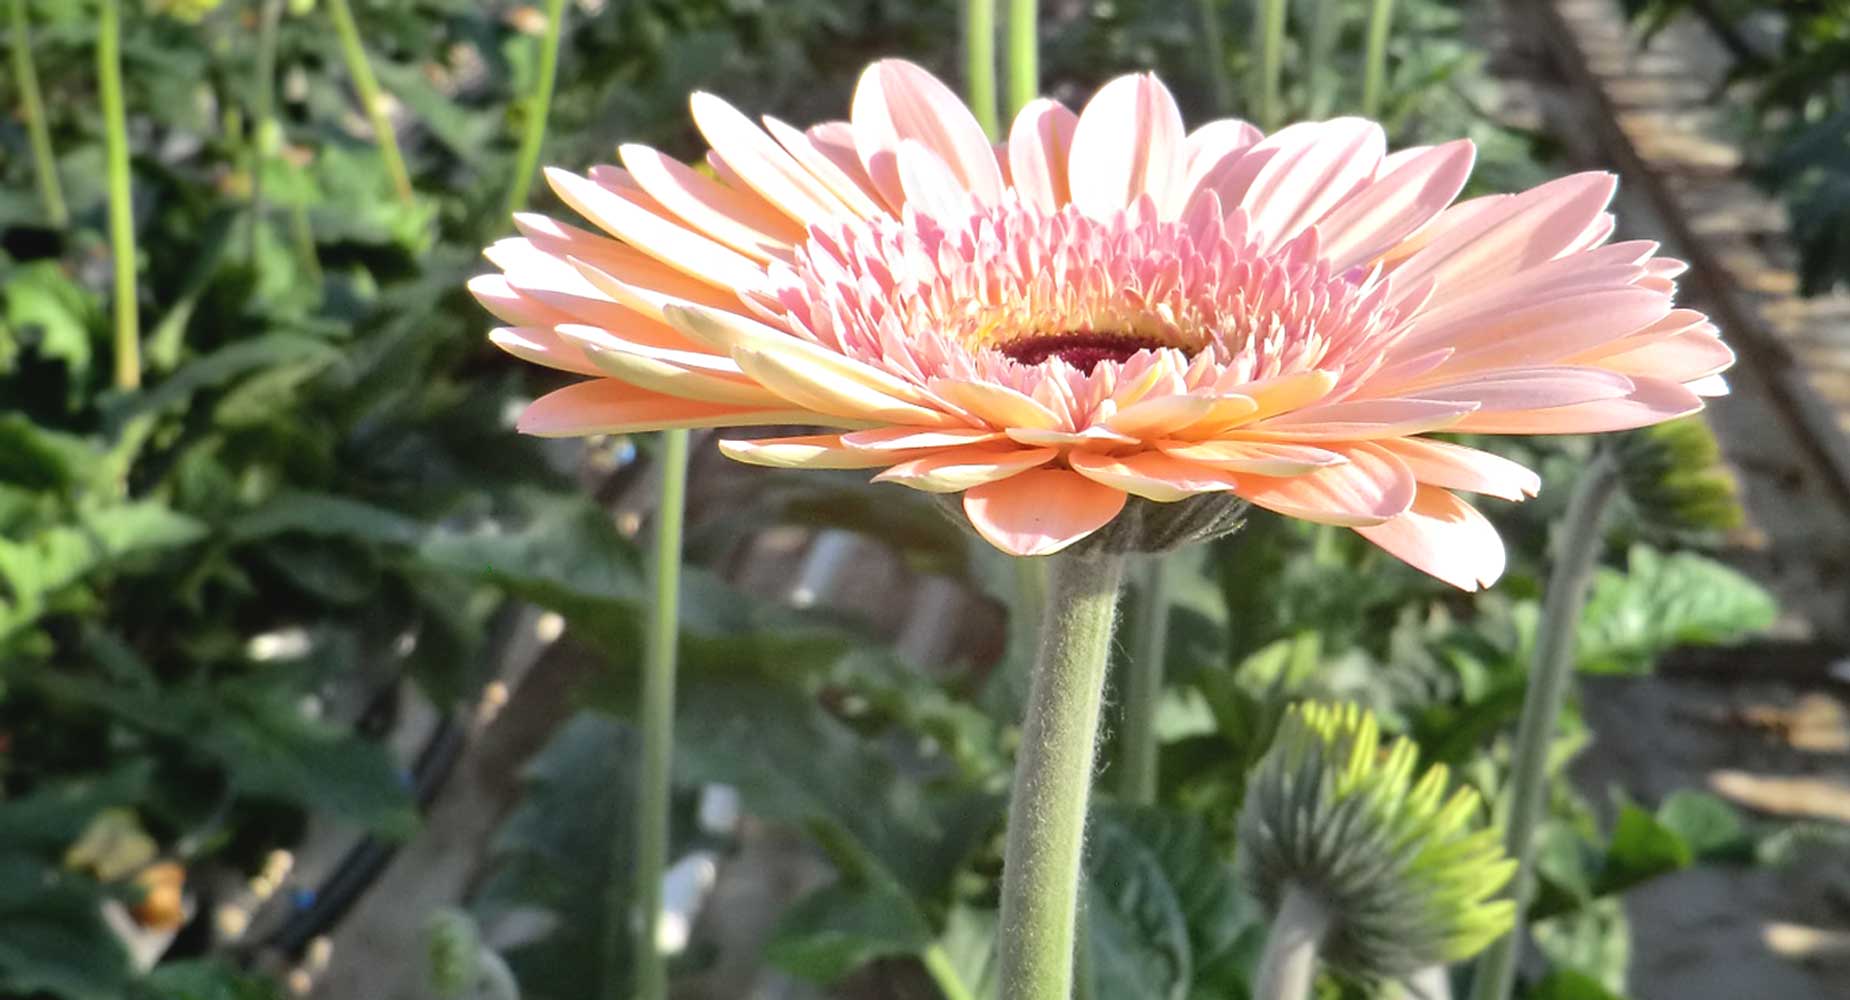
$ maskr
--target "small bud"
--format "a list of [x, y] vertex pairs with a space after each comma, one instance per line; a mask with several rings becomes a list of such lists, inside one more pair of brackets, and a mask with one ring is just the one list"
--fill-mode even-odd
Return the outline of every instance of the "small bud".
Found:
[[1746, 521], [1734, 475], [1726, 464], [1715, 436], [1703, 417], [1694, 416], [1628, 432], [1617, 439], [1616, 448], [1624, 489], [1647, 527], [1678, 533], [1717, 533], [1740, 527]]
[[471, 917], [459, 911], [445, 909], [432, 915], [426, 929], [427, 951], [427, 973], [432, 991], [439, 997], [450, 998], [461, 997], [474, 988], [481, 975], [480, 963], [481, 945], [478, 928]]
[[1428, 966], [1461, 960], [1488, 945], [1513, 925], [1514, 903], [1490, 899], [1512, 878], [1516, 865], [1504, 855], [1498, 830], [1478, 827], [1479, 795], [1467, 787], [1447, 795], [1448, 771], [1438, 764], [1416, 777], [1417, 747], [1404, 737], [1383, 748], [1375, 716], [1351, 704], [1331, 705], [1306, 702], [1290, 708], [1272, 745], [1253, 774], [1238, 825], [1238, 864], [1246, 883], [1275, 915], [1292, 889], [1316, 899], [1331, 919], [1317, 952], [1330, 967], [1364, 980], [1401, 980]]

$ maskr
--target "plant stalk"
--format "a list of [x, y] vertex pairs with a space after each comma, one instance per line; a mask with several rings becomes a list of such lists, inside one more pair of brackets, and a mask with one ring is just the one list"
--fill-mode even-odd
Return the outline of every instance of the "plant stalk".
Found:
[[1039, 96], [1038, 41], [1038, 12], [1036, 0], [1010, 0], [1007, 28], [1008, 78], [1008, 94], [1007, 115], [1010, 120], [1027, 104]]
[[1309, 1000], [1315, 984], [1318, 951], [1331, 919], [1331, 914], [1314, 896], [1295, 885], [1290, 885], [1269, 933], [1253, 996], [1255, 1000]]
[[954, 963], [942, 945], [934, 943], [926, 948], [920, 957], [925, 970], [938, 988], [943, 1000], [977, 1000], [975, 992], [966, 984], [956, 970]]
[[1378, 114], [1385, 84], [1386, 70], [1386, 52], [1393, 11], [1393, 0], [1372, 0], [1367, 30], [1361, 111], [1363, 116], [1373, 118]]
[[1212, 88], [1214, 102], [1213, 109], [1216, 115], [1224, 116], [1232, 113], [1235, 101], [1234, 85], [1227, 67], [1227, 54], [1221, 24], [1221, 0], [1199, 0], [1198, 5], [1202, 29], [1202, 42], [1207, 61], [1207, 69]]
[[251, 174], [251, 196], [246, 248], [246, 261], [254, 264], [258, 247], [259, 231], [264, 210], [264, 177], [269, 160], [279, 139], [274, 110], [275, 53], [283, 0], [259, 0], [260, 5], [255, 76], [253, 80], [254, 108], [250, 170]]
[[115, 387], [126, 390], [138, 388], [141, 381], [139, 325], [136, 280], [137, 266], [126, 115], [121, 76], [119, 0], [103, 0], [100, 8], [97, 44], [98, 76], [106, 139], [106, 165], [108, 196], [108, 225], [114, 269]]
[[1150, 555], [1140, 568], [1138, 596], [1132, 623], [1135, 633], [1129, 646], [1131, 657], [1125, 669], [1119, 796], [1128, 803], [1143, 805], [1155, 803], [1158, 773], [1157, 711], [1162, 692], [1168, 633], [1170, 576], [1160, 555]]
[[1312, 0], [1313, 12], [1306, 43], [1305, 62], [1305, 86], [1308, 96], [1307, 117], [1313, 121], [1327, 117], [1334, 102], [1336, 84], [1331, 78], [1334, 48], [1344, 20], [1345, 4], [1340, 0]]
[[1002, 1000], [1069, 1000], [1072, 990], [1083, 842], [1105, 679], [1124, 557], [1065, 554], [1050, 558], [1048, 595], [1023, 729], [1008, 820], [1001, 899], [1000, 947]]
[[1255, 33], [1259, 41], [1259, 56], [1257, 62], [1258, 79], [1255, 88], [1259, 100], [1256, 117], [1261, 128], [1269, 132], [1279, 126], [1282, 118], [1282, 80], [1283, 52], [1286, 36], [1287, 0], [1260, 0], [1255, 6]]
[[374, 76], [347, 0], [327, 0], [328, 8], [339, 38], [344, 58], [355, 89], [363, 105], [374, 133], [374, 138], [397, 195], [402, 202], [411, 203], [414, 194], [409, 174], [398, 145], [395, 132], [386, 110], [385, 98]]
[[967, 101], [979, 123], [992, 141], [998, 137], [996, 59], [995, 0], [964, 0], [963, 37], [965, 64], [964, 68]]
[[[633, 899], [635, 1000], [666, 1000], [668, 993], [667, 965], [658, 945], [663, 906], [663, 878], [667, 867], [680, 578], [690, 432], [678, 429], [664, 432], [661, 460], [660, 504], [657, 511], [651, 569], [654, 597], [647, 633], [641, 708], [641, 757], [636, 818]], [[621, 1000], [625, 995], [612, 963], [607, 976], [607, 1000]], [[632, 859], [618, 858], [618, 871]]]
[[27, 125], [38, 185], [47, 220], [55, 228], [63, 228], [69, 224], [69, 215], [58, 174], [33, 55], [25, 0], [11, 0], [11, 48], [16, 81]]
[[521, 143], [518, 151], [514, 178], [507, 201], [506, 210], [508, 216], [525, 209], [540, 156], [556, 82], [558, 56], [565, 15], [565, 0], [548, 0], [546, 11], [547, 25], [541, 44], [537, 86], [530, 100]]
[[1473, 1000], [1507, 1000], [1512, 990], [1526, 911], [1534, 892], [1534, 835], [1542, 813], [1549, 776], [1546, 770], [1556, 723], [1572, 677], [1577, 628], [1604, 535], [1600, 525], [1620, 486], [1618, 463], [1610, 453], [1602, 453], [1585, 470], [1570, 501], [1544, 601], [1543, 615], [1517, 735], [1508, 792], [1507, 850], [1519, 863], [1512, 889], [1516, 904], [1516, 921], [1509, 933], [1492, 945], [1478, 962], [1472, 993]]

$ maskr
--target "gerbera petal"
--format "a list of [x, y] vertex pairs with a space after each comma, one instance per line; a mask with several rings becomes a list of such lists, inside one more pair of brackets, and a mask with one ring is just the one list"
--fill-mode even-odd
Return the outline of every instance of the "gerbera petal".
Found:
[[1534, 434], [1577, 434], [1627, 430], [1659, 423], [1698, 412], [1703, 408], [1702, 398], [1678, 382], [1647, 377], [1633, 377], [1634, 391], [1627, 397], [1533, 411], [1472, 413], [1449, 429], [1464, 433]]
[[843, 202], [752, 121], [727, 102], [713, 95], [697, 92], [690, 97], [690, 110], [696, 125], [713, 150], [745, 184], [790, 217], [808, 225], [853, 213]]
[[1436, 279], [1442, 299], [1557, 257], [1602, 212], [1616, 190], [1616, 177], [1598, 172], [1570, 175], [1498, 202], [1439, 233], [1433, 241], [1406, 259], [1394, 272], [1396, 283], [1412, 283], [1428, 277]]
[[754, 194], [735, 191], [646, 146], [625, 143], [618, 148], [619, 157], [644, 191], [693, 227], [758, 260], [767, 261], [805, 238], [802, 227]]
[[1280, 478], [1242, 475], [1235, 493], [1257, 505], [1285, 515], [1324, 524], [1355, 526], [1378, 524], [1406, 512], [1417, 493], [1417, 482], [1407, 465], [1389, 452], [1366, 444], [1359, 444], [1340, 450], [1349, 460], [1343, 464], [1322, 467], [1296, 476]]
[[1482, 372], [1460, 381], [1434, 385], [1422, 385], [1418, 391], [1422, 399], [1477, 403], [1477, 412], [1536, 410], [1625, 397], [1635, 389], [1632, 380], [1621, 374], [1601, 368], [1554, 366], [1550, 367]]
[[1307, 440], [1326, 439], [1364, 440], [1403, 436], [1441, 429], [1456, 424], [1478, 406], [1475, 402], [1402, 398], [1398, 399], [1358, 400], [1318, 405], [1290, 413], [1243, 429], [1246, 434]]
[[944, 220], [961, 220], [970, 214], [973, 206], [970, 195], [948, 167], [936, 154], [922, 144], [910, 139], [900, 141], [897, 153], [899, 179], [909, 207]]
[[764, 274], [750, 259], [716, 241], [697, 234], [650, 211], [633, 200], [587, 178], [549, 167], [545, 174], [560, 199], [601, 228], [660, 261], [705, 282], [723, 287], [748, 288], [761, 282]]
[[[1103, 426], [1110, 431], [1133, 437], [1169, 437], [1176, 430], [1195, 424], [1209, 415], [1215, 408], [1217, 400], [1206, 395], [1178, 394], [1144, 399], [1120, 410], [1104, 421]], [[1248, 397], [1240, 396], [1228, 405], [1242, 417], [1251, 413], [1257, 408]]]
[[1264, 155], [1269, 147], [1278, 151], [1261, 167], [1235, 203], [1247, 211], [1253, 232], [1260, 236], [1262, 249], [1276, 248], [1315, 223], [1373, 177], [1385, 152], [1385, 137], [1379, 125], [1361, 118], [1341, 118], [1325, 122], [1290, 126], [1256, 145], [1247, 156]]
[[1287, 477], [1305, 474], [1329, 466], [1342, 464], [1349, 460], [1343, 454], [1311, 445], [1277, 442], [1230, 440], [1195, 442], [1158, 441], [1157, 445], [1163, 452], [1180, 459], [1229, 471], [1272, 477]]
[[922, 389], [880, 369], [797, 338], [776, 329], [741, 316], [693, 306], [679, 306], [668, 309], [669, 322], [690, 337], [735, 357], [743, 350], [777, 358], [780, 368], [797, 375], [811, 375], [817, 386], [852, 384], [872, 393], [910, 405], [912, 411], [929, 412], [928, 418], [916, 422], [922, 425], [945, 424], [944, 414], [935, 410], [936, 401]]
[[891, 453], [924, 449], [944, 449], [999, 440], [1003, 435], [999, 432], [986, 428], [940, 427], [925, 428], [901, 426], [857, 431], [842, 435], [843, 445], [865, 452], [887, 455], [890, 462]]
[[[517, 227], [534, 247], [574, 267], [605, 295], [658, 321], [662, 319], [661, 305], [670, 301], [681, 300], [733, 311], [742, 309], [737, 294], [672, 267], [644, 253], [616, 241], [540, 215], [520, 212], [513, 217]], [[612, 291], [612, 285], [584, 272], [587, 264], [621, 285], [621, 291]]]
[[1022, 448], [984, 444], [949, 449], [894, 465], [873, 478], [877, 482], [894, 482], [927, 492], [939, 493], [958, 492], [983, 484], [1010, 477], [1045, 464], [1057, 456], [1057, 449]]
[[1468, 592], [1492, 585], [1505, 569], [1505, 549], [1496, 531], [1478, 511], [1444, 489], [1423, 485], [1407, 512], [1382, 524], [1355, 528], [1358, 534], [1416, 568]]
[[1023, 202], [1048, 213], [1055, 212], [1070, 200], [1068, 177], [1069, 153], [1078, 119], [1076, 114], [1057, 101], [1041, 98], [1030, 102], [1017, 114], [1008, 135], [1007, 152], [1011, 183]]
[[1395, 165], [1388, 173], [1339, 205], [1317, 222], [1322, 240], [1323, 254], [1339, 272], [1365, 263], [1427, 224], [1453, 201], [1469, 177], [1475, 158], [1475, 146], [1468, 140], [1457, 140], [1431, 149]]
[[857, 152], [875, 186], [895, 209], [905, 202], [895, 159], [901, 139], [915, 140], [936, 153], [966, 190], [981, 204], [999, 201], [1004, 186], [993, 146], [972, 114], [950, 89], [923, 68], [905, 60], [889, 59], [874, 63], [863, 73], [854, 95], [851, 114]]
[[731, 375], [698, 369], [669, 359], [676, 353], [696, 357], [685, 352], [640, 351], [629, 345], [598, 346], [586, 343], [584, 347], [586, 353], [602, 374], [642, 388], [677, 397], [729, 405], [777, 409], [788, 404], [774, 393], [736, 373]]
[[1663, 378], [1686, 383], [1718, 373], [1732, 366], [1735, 359], [1733, 351], [1717, 337], [1707, 332], [1693, 331], [1675, 335], [1601, 358], [1596, 363], [1601, 367], [1622, 373]]
[[490, 342], [511, 354], [524, 360], [560, 370], [593, 376], [602, 374], [601, 370], [589, 359], [579, 347], [547, 327], [519, 327], [494, 329], [489, 336]]
[[1106, 218], [1148, 195], [1156, 206], [1159, 218], [1170, 219], [1180, 216], [1184, 165], [1181, 155], [1185, 132], [1180, 113], [1170, 92], [1151, 74], [1121, 76], [1102, 87], [1080, 113], [1072, 142], [1067, 174], [1074, 206], [1096, 218]]
[[1203, 189], [1203, 180], [1215, 170], [1252, 147], [1264, 138], [1264, 133], [1249, 123], [1236, 119], [1221, 119], [1206, 124], [1190, 133], [1185, 142], [1186, 170], [1182, 193], [1185, 202], [1191, 202], [1197, 192]]
[[1091, 480], [1135, 496], [1159, 502], [1175, 502], [1201, 493], [1229, 491], [1238, 484], [1232, 473], [1185, 461], [1159, 452], [1143, 452], [1119, 457], [1085, 452], [1073, 452], [1067, 458], [1073, 470]]
[[1126, 494], [1064, 469], [1039, 469], [968, 490], [964, 498], [964, 510], [979, 534], [997, 548], [1016, 556], [1041, 556], [1054, 554], [1098, 530], [1118, 515], [1126, 501]]
[[1393, 453], [1409, 466], [1418, 482], [1434, 486], [1484, 494], [1515, 501], [1538, 495], [1541, 487], [1540, 477], [1524, 466], [1498, 455], [1465, 446], [1422, 438], [1403, 438], [1377, 443], [1380, 447]]
[[745, 374], [796, 406], [856, 421], [917, 425], [954, 424], [955, 420], [947, 414], [906, 402], [884, 393], [866, 382], [837, 371], [818, 370], [791, 353], [754, 347], [737, 347], [731, 355]]
[[630, 386], [612, 379], [596, 379], [570, 385], [538, 398], [523, 411], [517, 425], [521, 432], [538, 436], [555, 437], [641, 432], [677, 428], [799, 424], [837, 424], [837, 419], [795, 408], [770, 409], [733, 406], [669, 396]]
[[809, 435], [752, 440], [722, 440], [718, 442], [719, 450], [728, 457], [749, 464], [785, 468], [838, 469], [858, 469], [878, 467], [887, 463], [891, 456], [872, 456], [842, 446], [839, 435]]
[[802, 132], [773, 117], [765, 116], [763, 125], [796, 161], [854, 213], [869, 218], [886, 214], [886, 210], [875, 200], [878, 196], [854, 152], [852, 129], [846, 122], [823, 123]]
[[1045, 405], [1024, 393], [998, 384], [961, 380], [935, 380], [929, 387], [941, 397], [979, 417], [994, 428], [1021, 427], [1062, 430], [1066, 429], [1057, 415]]

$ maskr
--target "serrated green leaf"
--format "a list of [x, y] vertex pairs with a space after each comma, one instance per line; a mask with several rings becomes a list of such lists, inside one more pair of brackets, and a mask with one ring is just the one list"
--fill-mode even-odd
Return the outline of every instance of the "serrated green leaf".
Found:
[[69, 370], [74, 386], [82, 383], [92, 361], [91, 328], [100, 322], [100, 310], [93, 297], [66, 274], [59, 262], [47, 260], [23, 265], [13, 270], [0, 290], [5, 300], [5, 320], [17, 338], [22, 330], [36, 333], [38, 355], [63, 361]]
[[1620, 891], [1657, 876], [1686, 867], [1693, 861], [1694, 855], [1689, 845], [1675, 832], [1644, 810], [1628, 803], [1620, 809], [1594, 890], [1603, 895]]
[[50, 527], [18, 541], [0, 538], [0, 639], [12, 634], [34, 622], [60, 592], [76, 585], [90, 574], [128, 556], [183, 546], [201, 537], [206, 529], [196, 521], [155, 501], [140, 501], [83, 512], [73, 524]]
[[342, 538], [380, 545], [412, 545], [426, 533], [422, 523], [397, 512], [352, 498], [333, 494], [290, 490], [275, 496], [261, 506], [232, 520], [226, 528], [233, 541], [245, 542], [285, 533], [295, 533], [318, 538]]
[[1656, 657], [1677, 646], [1726, 644], [1771, 626], [1777, 615], [1776, 602], [1764, 589], [1732, 569], [1700, 555], [1686, 552], [1667, 555], [1640, 545], [1631, 550], [1626, 572], [1604, 569], [1597, 576], [1579, 627], [1577, 655], [1582, 670], [1606, 673], [1637, 673], [1647, 671]]

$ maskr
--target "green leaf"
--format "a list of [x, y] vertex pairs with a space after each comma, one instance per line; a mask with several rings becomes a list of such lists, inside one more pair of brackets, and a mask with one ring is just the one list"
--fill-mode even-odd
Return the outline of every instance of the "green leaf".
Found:
[[275, 332], [240, 340], [186, 364], [148, 390], [114, 397], [105, 401], [104, 410], [111, 422], [118, 427], [139, 416], [184, 406], [197, 392], [221, 385], [237, 377], [297, 363], [312, 361], [331, 363], [339, 358], [339, 351], [323, 340], [295, 333]]
[[70, 1000], [113, 1000], [121, 996], [130, 973], [128, 956], [117, 937], [103, 921], [100, 906], [104, 896], [96, 884], [61, 871], [31, 856], [0, 851], [0, 946], [0, 992], [18, 995], [48, 993]]
[[37, 353], [44, 357], [62, 360], [70, 371], [72, 385], [81, 385], [92, 361], [91, 328], [100, 325], [100, 310], [93, 297], [68, 276], [57, 261], [45, 260], [22, 265], [13, 270], [1, 290], [5, 299], [5, 324], [16, 331], [35, 331], [38, 339]]
[[1622, 996], [1607, 989], [1595, 978], [1571, 969], [1555, 969], [1525, 994], [1526, 1000], [1625, 1000]]
[[97, 450], [81, 438], [39, 426], [21, 413], [8, 413], [0, 417], [0, 483], [14, 484], [35, 491], [65, 491], [93, 477], [101, 457]]
[[1657, 822], [1681, 838], [1695, 857], [1701, 859], [1745, 859], [1751, 857], [1754, 849], [1753, 841], [1740, 814], [1729, 804], [1713, 795], [1681, 789], [1669, 795], [1660, 805], [1656, 815]]
[[1666, 555], [1640, 545], [1631, 550], [1626, 572], [1602, 568], [1596, 579], [1578, 630], [1578, 660], [1582, 670], [1604, 673], [1639, 673], [1648, 671], [1655, 657], [1678, 646], [1726, 644], [1771, 626], [1777, 615], [1777, 606], [1770, 594], [1746, 577], [1714, 560], [1689, 552]]
[[254, 510], [231, 521], [227, 529], [232, 540], [243, 542], [285, 533], [296, 533], [319, 538], [342, 538], [383, 545], [414, 545], [425, 533], [420, 522], [391, 510], [335, 494], [291, 490], [281, 493]]
[[142, 501], [84, 512], [73, 525], [59, 525], [18, 540], [0, 539], [0, 639], [24, 628], [46, 612], [52, 599], [95, 571], [132, 554], [157, 551], [187, 545], [205, 533], [201, 524], [155, 501]]
[[276, 978], [244, 972], [228, 962], [206, 959], [162, 963], [150, 972], [138, 986], [135, 995], [137, 999], [154, 1000], [278, 1000], [283, 995]]
[[932, 942], [932, 933], [910, 898], [891, 885], [837, 883], [813, 892], [785, 911], [766, 950], [766, 959], [789, 973], [824, 984], [833, 983], [865, 963], [883, 957], [920, 954]]
[[1614, 994], [1624, 990], [1631, 952], [1631, 930], [1622, 905], [1617, 899], [1605, 898], [1578, 910], [1533, 923], [1532, 934], [1538, 949], [1552, 965], [1577, 970]]
[[1681, 837], [1650, 814], [1634, 805], [1627, 803], [1621, 807], [1595, 888], [1596, 893], [1602, 895], [1618, 892], [1662, 874], [1688, 867], [1694, 858], [1691, 848]]

